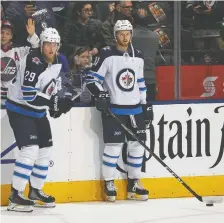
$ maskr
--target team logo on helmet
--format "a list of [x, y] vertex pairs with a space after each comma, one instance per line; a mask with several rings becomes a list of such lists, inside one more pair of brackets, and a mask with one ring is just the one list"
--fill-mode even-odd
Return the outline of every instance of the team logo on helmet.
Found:
[[134, 87], [135, 79], [135, 72], [131, 69], [127, 68], [122, 70], [118, 73], [116, 80], [118, 87], [123, 91], [132, 91]]
[[2, 57], [1, 60], [1, 81], [3, 82], [7, 82], [13, 80], [15, 78], [17, 71], [16, 63], [15, 62], [13, 58], [7, 57]]

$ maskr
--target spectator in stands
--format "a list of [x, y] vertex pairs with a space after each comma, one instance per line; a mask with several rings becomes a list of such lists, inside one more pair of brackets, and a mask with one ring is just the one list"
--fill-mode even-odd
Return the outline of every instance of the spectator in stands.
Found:
[[193, 20], [193, 27], [196, 29], [213, 29], [218, 28], [218, 22], [222, 20], [224, 7], [223, 2], [217, 1], [188, 1], [186, 6], [186, 10], [185, 13], [187, 16], [191, 16]]
[[4, 9], [1, 3], [1, 21], [4, 20]]
[[115, 2], [111, 2], [111, 4], [110, 2], [108, 6], [110, 13], [113, 11], [114, 11], [115, 7]]
[[211, 46], [211, 53], [208, 54], [207, 58], [206, 58], [208, 63], [217, 64], [217, 63], [220, 64], [224, 65], [224, 23], [223, 26], [220, 31], [220, 37], [217, 38], [212, 41]]
[[62, 64], [61, 72], [67, 73], [68, 71], [69, 73], [69, 63], [66, 57], [66, 56], [61, 53], [58, 52], [57, 54], [58, 56], [58, 63]]
[[168, 26], [173, 26], [173, 22], [172, 20], [173, 16], [172, 11], [170, 6], [167, 2], [153, 1], [148, 1], [144, 2], [144, 1], [136, 4], [136, 9], [138, 10], [133, 10], [138, 14], [136, 18], [138, 19], [138, 15], [140, 15], [145, 18], [142, 22], [144, 22], [144, 24], [147, 24], [148, 28], [157, 28], [162, 25]]
[[147, 89], [147, 101], [150, 102], [156, 100], [157, 88], [156, 79], [155, 60], [156, 54], [159, 48], [159, 39], [157, 33], [154, 32], [148, 29], [146, 17], [147, 17], [147, 11], [143, 8], [138, 7], [134, 16], [134, 27], [133, 34], [132, 43], [134, 47], [142, 52], [144, 60], [144, 74], [145, 82]]
[[101, 33], [103, 40], [103, 46], [110, 46], [115, 45], [115, 40], [113, 30], [113, 28], [117, 20], [128, 20], [132, 23], [133, 23], [132, 10], [132, 2], [130, 1], [117, 1], [119, 2], [115, 2], [115, 8], [111, 13], [108, 19], [104, 22], [103, 23], [101, 29]]
[[76, 74], [78, 70], [84, 69], [90, 66], [91, 64], [90, 57], [91, 59], [90, 50], [88, 47], [79, 47], [75, 52], [70, 59], [70, 68], [71, 72], [75, 75]]
[[96, 17], [103, 22], [106, 21], [106, 18], [107, 20], [110, 14], [115, 8], [115, 2], [106, 1], [102, 1], [97, 3], [95, 8], [96, 12]]
[[27, 45], [27, 43], [26, 38], [27, 40], [26, 25], [27, 19], [32, 17], [36, 24], [36, 32], [38, 36], [41, 33], [42, 29], [46, 27], [51, 27], [56, 28], [56, 23], [55, 16], [52, 9], [52, 2], [50, 1], [29, 1], [19, 2], [11, 1], [5, 11], [6, 17], [14, 23], [16, 28], [15, 35], [15, 43], [19, 44], [20, 45]]
[[78, 47], [82, 46], [86, 46], [90, 48], [90, 54], [93, 55], [97, 54], [101, 44], [100, 37], [100, 33], [101, 21], [96, 19], [91, 19], [91, 18], [93, 14], [93, 4], [90, 2], [77, 2], [74, 7], [73, 14], [74, 17], [72, 23], [68, 26], [65, 27], [63, 40], [65, 53], [70, 56], [74, 50]]
[[8, 88], [16, 76], [20, 61], [32, 50], [39, 47], [39, 39], [35, 32], [35, 25], [32, 19], [28, 19], [28, 22], [26, 26], [26, 32], [27, 30], [28, 37], [27, 41], [31, 44], [32, 48], [28, 47], [29, 46], [21, 47], [15, 47], [13, 40], [14, 32], [15, 28], [11, 21], [7, 20], [2, 20], [1, 23], [1, 104], [4, 104], [7, 94]]
[[77, 87], [82, 89], [83, 91], [79, 99], [78, 97], [75, 102], [80, 102], [87, 103], [89, 104], [92, 100], [93, 99], [90, 92], [89, 91], [85, 86], [84, 84], [85, 80], [84, 80], [91, 67], [91, 60], [90, 49], [87, 47], [79, 47], [70, 59], [70, 72], [72, 81], [74, 86], [78, 86]]

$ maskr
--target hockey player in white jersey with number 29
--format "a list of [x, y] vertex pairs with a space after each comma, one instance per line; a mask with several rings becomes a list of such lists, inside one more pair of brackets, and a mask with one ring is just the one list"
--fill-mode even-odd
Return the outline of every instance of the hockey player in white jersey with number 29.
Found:
[[[11, 211], [32, 212], [33, 206], [50, 207], [55, 207], [55, 197], [46, 194], [42, 191], [47, 175], [51, 152], [52, 144], [53, 146], [50, 124], [46, 115], [46, 111], [49, 110], [52, 117], [59, 117], [61, 113], [66, 113], [72, 108], [72, 100], [68, 98], [60, 98], [57, 91], [60, 90], [58, 78], [62, 68], [62, 64], [57, 53], [60, 45], [60, 37], [56, 29], [52, 28], [46, 28], [40, 35], [40, 48], [31, 52], [22, 59], [19, 65], [19, 69], [16, 77], [9, 87], [6, 103], [5, 102], [10, 124], [13, 130], [17, 145], [20, 149], [20, 153], [16, 159], [12, 180], [12, 189], [7, 210]], [[25, 198], [23, 194], [28, 180], [30, 181], [30, 187], [28, 197], [29, 199]]]
[[144, 189], [139, 180], [140, 176], [144, 152], [144, 148], [136, 141], [131, 137], [125, 133], [112, 117], [107, 114], [108, 109], [119, 118], [122, 122], [136, 133], [141, 140], [146, 141], [146, 125], [149, 126], [153, 118], [152, 106], [146, 103], [146, 88], [143, 75], [144, 61], [139, 50], [134, 49], [131, 43], [133, 28], [131, 24], [128, 20], [118, 20], [114, 27], [114, 34], [116, 41], [116, 46], [112, 47], [106, 47], [101, 50], [95, 60], [91, 71], [88, 75], [86, 82], [89, 89], [96, 98], [95, 102], [96, 108], [102, 112], [103, 133], [105, 145], [103, 156], [103, 162], [102, 169], [103, 177], [105, 181], [104, 186], [104, 192], [108, 201], [115, 201], [117, 195], [114, 183], [115, 174], [117, 162], [121, 152], [122, 146], [127, 138], [128, 148], [128, 165], [127, 169], [128, 175], [127, 198], [137, 200], [148, 200], [148, 190]]

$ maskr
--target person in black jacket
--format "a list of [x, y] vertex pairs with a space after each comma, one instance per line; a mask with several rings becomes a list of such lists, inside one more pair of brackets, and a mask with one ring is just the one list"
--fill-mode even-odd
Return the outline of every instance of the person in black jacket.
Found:
[[111, 46], [115, 45], [116, 42], [114, 37], [113, 28], [115, 24], [118, 20], [127, 20], [133, 23], [132, 10], [133, 9], [132, 2], [130, 1], [117, 1], [119, 2], [115, 2], [115, 8], [110, 14], [108, 18], [105, 22], [102, 23], [101, 30], [101, 34], [103, 41], [103, 47], [107, 46]]
[[32, 18], [35, 22], [36, 31], [37, 35], [41, 35], [40, 34], [44, 28], [49, 27], [57, 28], [57, 26], [55, 16], [52, 9], [53, 5], [53, 3], [49, 1], [50, 2], [42, 1], [30, 1], [18, 2], [12, 1], [12, 2], [8, 4], [7, 8], [5, 10], [5, 15], [8, 20], [12, 21], [15, 26], [15, 32], [14, 43], [23, 46], [28, 44], [27, 42], [27, 38], [26, 25], [28, 18]]
[[63, 41], [64, 45], [63, 45], [66, 56], [70, 56], [78, 47], [82, 47], [86, 46], [90, 48], [90, 53], [91, 55], [95, 55], [97, 54], [101, 44], [100, 41], [100, 34], [99, 36], [100, 31], [101, 21], [96, 19], [90, 19], [93, 15], [93, 4], [88, 2], [77, 2], [74, 7], [73, 12], [73, 16], [72, 21], [69, 26], [68, 24], [64, 30]]

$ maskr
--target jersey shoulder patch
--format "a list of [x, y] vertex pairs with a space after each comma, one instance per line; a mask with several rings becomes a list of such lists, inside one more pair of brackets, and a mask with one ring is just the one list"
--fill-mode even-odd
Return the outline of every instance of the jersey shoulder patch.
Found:
[[113, 49], [112, 51], [111, 47], [107, 46], [109, 47], [106, 47], [102, 48], [94, 58], [93, 61], [93, 65], [91, 70], [97, 72], [105, 60], [109, 57], [113, 55]]
[[103, 48], [99, 51], [99, 56], [102, 58], [107, 59], [105, 58], [109, 57], [113, 55], [113, 51], [112, 47], [108, 46]]
[[111, 51], [112, 50], [111, 46], [105, 46], [107, 47], [103, 47], [102, 50], [105, 51]]
[[43, 72], [46, 68], [46, 64], [43, 60], [41, 56], [41, 53], [36, 50], [31, 52], [27, 55], [26, 64], [26, 70], [29, 69], [31, 71], [39, 74]]

